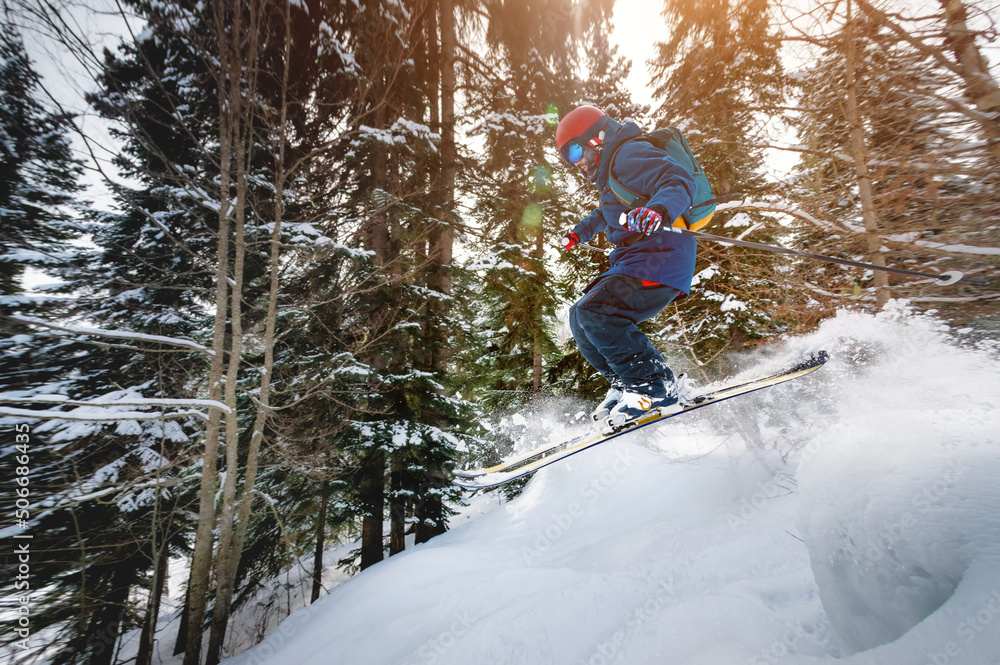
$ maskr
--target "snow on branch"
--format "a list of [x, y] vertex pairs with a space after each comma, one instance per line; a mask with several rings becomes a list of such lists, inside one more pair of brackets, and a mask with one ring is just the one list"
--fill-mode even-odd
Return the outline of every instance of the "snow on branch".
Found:
[[966, 245], [947, 244], [921, 240], [917, 240], [913, 244], [921, 247], [951, 253], [960, 253], [982, 255], [1000, 256], [1000, 248], [992, 247], [981, 247]]
[[722, 204], [717, 207], [717, 211], [744, 210], [753, 210], [763, 212], [771, 212], [789, 215], [803, 220], [825, 231], [832, 232], [841, 232], [864, 233], [864, 228], [844, 222], [833, 222], [821, 220], [800, 209], [790, 206], [777, 203], [759, 202], [731, 202], [733, 203]]
[[800, 144], [777, 145], [772, 143], [746, 143], [745, 147], [804, 153], [831, 157], [846, 163], [853, 164], [854, 160], [851, 156], [838, 151], [816, 150]]
[[927, 240], [920, 240], [920, 232], [898, 234], [887, 236], [886, 241], [912, 245], [928, 249], [949, 253], [970, 254], [988, 256], [1000, 256], [1000, 248], [994, 247], [985, 247], [966, 245], [941, 243]]
[[214, 355], [214, 351], [194, 341], [185, 339], [126, 331], [118, 331], [57, 324], [32, 317], [16, 314], [4, 317], [24, 324], [33, 325], [75, 334], [99, 336], [137, 341], [153, 342], [186, 348], [201, 352], [210, 355]]
[[[784, 214], [799, 218], [825, 231], [836, 232], [865, 233], [865, 229], [859, 225], [843, 221], [832, 222], [822, 220], [800, 209], [791, 206], [778, 203], [758, 202], [743, 202], [721, 203], [716, 209], [720, 211], [751, 210]], [[1000, 248], [975, 246], [960, 244], [949, 244], [917, 239], [920, 234], [898, 234], [885, 237], [887, 241], [912, 245], [941, 252], [990, 256], [1000, 256]], [[749, 234], [753, 227], [740, 235], [740, 239]]]
[[0, 416], [49, 420], [63, 420], [97, 422], [130, 421], [142, 421], [193, 417], [208, 422], [208, 416], [203, 412], [194, 410], [186, 411], [159, 412], [118, 411], [89, 407], [81, 407], [68, 412], [62, 411], [23, 409], [0, 406]]
[[99, 398], [92, 400], [72, 400], [60, 395], [40, 395], [28, 397], [10, 397], [0, 394], [0, 402], [20, 404], [59, 404], [67, 406], [96, 407], [126, 406], [131, 407], [157, 406], [162, 407], [203, 407], [211, 409], [217, 409], [226, 413], [231, 412], [231, 408], [221, 402], [215, 400], [197, 399], [134, 398], [122, 400], [106, 400]]
[[[780, 145], [773, 143], [745, 143], [745, 147], [792, 152], [814, 155], [836, 160], [843, 163], [853, 165], [855, 161], [851, 156], [839, 151], [820, 150], [812, 149], [803, 145]], [[912, 171], [930, 171], [941, 167], [932, 160], [922, 162], [904, 158], [896, 159], [878, 159], [870, 158], [865, 161], [869, 167], [879, 166]], [[983, 142], [964, 141], [954, 147], [956, 151], [973, 150], [979, 150], [988, 145]], [[927, 93], [944, 103], [953, 107], [955, 111], [964, 112], [960, 103], [932, 93]], [[971, 112], [964, 108], [965, 114], [970, 116], [973, 120], [980, 121], [985, 114]]]

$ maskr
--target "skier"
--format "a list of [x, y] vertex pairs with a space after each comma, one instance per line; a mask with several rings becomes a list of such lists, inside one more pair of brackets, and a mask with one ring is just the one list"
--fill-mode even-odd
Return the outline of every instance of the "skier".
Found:
[[[686, 401], [683, 376], [677, 377], [637, 324], [655, 316], [673, 300], [687, 296], [695, 270], [696, 242], [693, 237], [666, 231], [658, 233], [660, 224], [667, 227], [691, 206], [698, 189], [692, 176], [664, 151], [648, 142], [631, 140], [642, 133], [640, 127], [630, 120], [622, 124], [594, 106], [584, 105], [573, 110], [560, 121], [556, 130], [556, 144], [562, 156], [571, 165], [575, 165], [600, 191], [600, 206], [561, 236], [567, 252], [602, 231], [616, 248], [610, 255], [610, 269], [585, 287], [583, 297], [570, 309], [570, 327], [583, 356], [611, 383], [608, 394], [591, 416], [615, 429], [653, 409]], [[616, 179], [625, 187], [649, 199], [644, 206], [628, 209], [608, 186], [611, 155]]]

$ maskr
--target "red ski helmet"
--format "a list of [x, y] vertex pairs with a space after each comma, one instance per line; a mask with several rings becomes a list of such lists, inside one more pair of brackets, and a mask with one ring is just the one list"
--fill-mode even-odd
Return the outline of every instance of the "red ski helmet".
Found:
[[603, 141], [602, 131], [607, 127], [609, 117], [601, 110], [591, 105], [583, 105], [569, 112], [559, 123], [556, 130], [556, 138], [557, 148], [562, 154], [566, 145], [574, 139], [579, 139], [581, 143], [588, 143], [597, 148]]

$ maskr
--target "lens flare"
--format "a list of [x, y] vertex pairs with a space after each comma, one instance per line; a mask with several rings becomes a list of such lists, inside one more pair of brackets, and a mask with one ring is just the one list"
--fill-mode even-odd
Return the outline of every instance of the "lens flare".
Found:
[[531, 169], [530, 176], [530, 188], [533, 193], [540, 194], [546, 193], [551, 189], [552, 183], [552, 170], [548, 165], [542, 164], [538, 164]]
[[537, 229], [542, 223], [543, 212], [541, 206], [536, 203], [530, 203], [524, 210], [522, 214], [522, 226], [526, 229]]

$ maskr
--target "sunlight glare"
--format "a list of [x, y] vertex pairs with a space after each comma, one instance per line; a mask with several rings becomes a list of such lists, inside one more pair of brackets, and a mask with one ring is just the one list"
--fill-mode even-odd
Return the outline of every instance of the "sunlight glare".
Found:
[[637, 102], [643, 104], [652, 104], [652, 91], [649, 86], [650, 78], [646, 62], [654, 56], [656, 43], [667, 40], [665, 24], [661, 14], [663, 7], [663, 0], [620, 0], [616, 3], [613, 15], [614, 26], [610, 36], [611, 42], [618, 47], [620, 54], [632, 60], [632, 69], [626, 81], [633, 98]]

